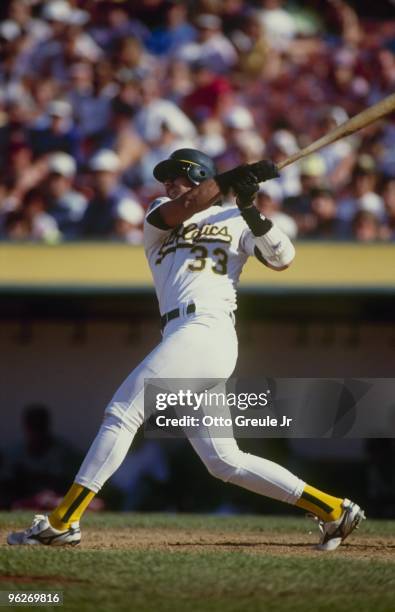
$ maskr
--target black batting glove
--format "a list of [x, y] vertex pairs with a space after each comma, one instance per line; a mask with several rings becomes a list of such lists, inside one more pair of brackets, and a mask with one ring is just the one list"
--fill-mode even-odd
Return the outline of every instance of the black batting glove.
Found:
[[245, 164], [245, 165], [238, 166], [228, 171], [221, 174], [215, 176], [214, 178], [219, 187], [220, 190], [223, 195], [228, 195], [232, 188], [234, 191], [234, 186], [239, 183], [244, 181], [257, 182], [257, 178], [253, 171], [251, 170], [250, 166]]
[[255, 177], [253, 175], [232, 184], [232, 189], [235, 196], [237, 205], [241, 211], [242, 210], [253, 205], [256, 194], [259, 189], [259, 185]]
[[238, 166], [228, 171], [216, 176], [215, 178], [220, 190], [223, 195], [228, 195], [229, 192], [238, 182], [246, 180], [254, 181], [258, 183], [278, 177], [279, 173], [275, 164], [269, 160], [263, 160], [252, 164]]
[[277, 166], [273, 162], [269, 160], [262, 160], [255, 163], [248, 164], [247, 168], [256, 176], [258, 182], [264, 182], [268, 180], [276, 178], [280, 176]]

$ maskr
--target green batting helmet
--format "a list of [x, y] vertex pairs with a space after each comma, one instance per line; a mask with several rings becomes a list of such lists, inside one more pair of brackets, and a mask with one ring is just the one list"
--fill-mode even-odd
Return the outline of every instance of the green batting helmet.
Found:
[[170, 155], [169, 159], [163, 161], [156, 165], [153, 171], [154, 177], [160, 182], [164, 182], [169, 179], [176, 178], [180, 176], [187, 176], [190, 181], [196, 185], [207, 179], [216, 176], [216, 170], [215, 165], [211, 158], [201, 151], [194, 149], [185, 148], [177, 150]]

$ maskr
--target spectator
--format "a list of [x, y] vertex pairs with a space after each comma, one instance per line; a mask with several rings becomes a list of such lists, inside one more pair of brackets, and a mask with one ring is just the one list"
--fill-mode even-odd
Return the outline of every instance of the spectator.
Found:
[[[299, 147], [295, 136], [289, 130], [283, 129], [279, 129], [274, 132], [267, 146], [267, 153], [272, 160], [277, 164], [289, 157], [298, 151]], [[293, 164], [284, 168], [281, 172], [279, 182], [281, 186], [283, 198], [295, 196], [299, 195], [301, 190], [300, 173], [300, 168], [298, 164]]]
[[1, 207], [5, 211], [12, 210], [20, 206], [22, 199], [27, 192], [36, 186], [45, 175], [46, 171], [46, 164], [44, 160], [33, 161], [32, 152], [29, 146], [23, 142], [20, 143], [16, 142], [9, 146], [7, 174], [5, 181], [6, 191]]
[[226, 73], [236, 64], [238, 59], [236, 51], [233, 45], [224, 35], [222, 31], [222, 22], [219, 16], [211, 14], [199, 14], [195, 20], [195, 24], [198, 30], [198, 38], [196, 42], [190, 42], [180, 47], [178, 53], [178, 57], [190, 63], [199, 61], [211, 66], [215, 73]]
[[198, 149], [203, 151], [212, 158], [218, 158], [225, 152], [227, 145], [224, 135], [223, 124], [219, 119], [212, 117], [204, 117], [199, 121], [197, 122], [198, 134], [197, 143], [196, 145]]
[[232, 35], [232, 41], [236, 48], [239, 55], [239, 70], [249, 78], [255, 78], [263, 75], [263, 71], [269, 56], [269, 46], [268, 41], [261, 23], [259, 13], [254, 10], [249, 10], [246, 14], [241, 17]]
[[64, 238], [75, 238], [79, 232], [79, 225], [87, 206], [87, 201], [84, 195], [73, 189], [73, 183], [76, 172], [76, 164], [73, 158], [65, 153], [56, 153], [51, 156], [48, 166], [48, 178], [46, 182], [47, 211], [55, 220], [61, 233]]
[[79, 61], [86, 61], [97, 62], [101, 57], [102, 51], [84, 28], [90, 19], [89, 13], [72, 7], [66, 2], [62, 0], [56, 0], [44, 4], [43, 15], [50, 27], [50, 36], [39, 45], [33, 53], [32, 62], [33, 67], [39, 75], [52, 77], [62, 82], [67, 80], [69, 64]]
[[29, 240], [30, 236], [30, 229], [28, 221], [25, 215], [19, 210], [9, 212], [2, 218], [2, 236], [11, 241]]
[[392, 239], [390, 240], [395, 240], [395, 177], [387, 177], [384, 181], [382, 187], [381, 195], [384, 203], [386, 215], [386, 237]]
[[[353, 138], [344, 138], [328, 146], [323, 148], [320, 154], [325, 163], [326, 171], [330, 185], [335, 188], [343, 188], [347, 182], [349, 176], [355, 162], [355, 156], [354, 152], [355, 146], [355, 137]], [[328, 133], [333, 130], [339, 125], [347, 121], [348, 117], [347, 113], [340, 107], [329, 107], [321, 112], [317, 123], [318, 129], [316, 136], [318, 138]]]
[[48, 116], [47, 111], [52, 101], [57, 98], [59, 91], [59, 86], [58, 82], [50, 78], [42, 78], [44, 79], [34, 80], [31, 84], [31, 92], [34, 99], [35, 106], [32, 114], [33, 118], [29, 123], [29, 129], [39, 129], [46, 128], [48, 124]]
[[143, 43], [149, 36], [149, 30], [139, 19], [130, 19], [126, 4], [115, 3], [111, 0], [102, 0], [97, 8], [96, 18], [97, 17], [96, 23], [91, 28], [91, 32], [96, 43], [105, 50], [109, 54], [113, 53], [119, 40], [130, 37], [135, 38]]
[[106, 127], [110, 114], [111, 98], [116, 92], [116, 85], [99, 88], [94, 85], [94, 68], [90, 63], [84, 62], [74, 64], [70, 67], [69, 74], [71, 89], [69, 100], [72, 106], [73, 112], [75, 118], [80, 132], [83, 137], [95, 135]]
[[133, 14], [136, 18], [146, 24], [149, 29], [152, 30], [160, 25], [164, 22], [165, 15], [168, 5], [168, 0], [142, 0], [135, 8], [134, 6]]
[[25, 30], [14, 20], [6, 20], [0, 24], [0, 40], [2, 55], [2, 69], [0, 78], [1, 82], [5, 85], [7, 94], [14, 93], [12, 90], [24, 88], [20, 81], [23, 77], [27, 75], [29, 67], [29, 61], [31, 54], [31, 49], [34, 43]]
[[31, 404], [25, 407], [22, 418], [23, 436], [23, 442], [8, 456], [10, 489], [13, 498], [12, 502], [14, 506], [35, 507], [37, 510], [36, 500], [40, 493], [48, 491], [58, 495], [62, 493], [67, 483], [78, 467], [80, 458], [73, 448], [66, 442], [52, 433], [50, 413], [48, 407], [43, 404]]
[[174, 61], [168, 66], [167, 73], [164, 85], [164, 89], [165, 97], [178, 105], [180, 105], [184, 97], [190, 93], [193, 87], [191, 70], [189, 64], [174, 57]]
[[92, 176], [92, 186], [94, 194], [88, 203], [86, 210], [81, 222], [81, 234], [86, 237], [93, 238], [97, 238], [110, 237], [114, 230], [115, 214], [117, 206], [122, 199], [130, 195], [129, 191], [120, 183], [120, 161], [117, 155], [113, 151], [104, 149], [94, 155], [90, 161], [89, 166]]
[[170, 127], [171, 131], [179, 136], [187, 139], [194, 138], [196, 134], [196, 130], [193, 124], [183, 112], [173, 103], [160, 97], [160, 91], [156, 80], [149, 78], [142, 81], [140, 86], [141, 100], [141, 107], [135, 117], [134, 121], [137, 131], [142, 139], [150, 143], [157, 141], [160, 137], [161, 127], [164, 121]]
[[55, 219], [46, 212], [46, 203], [42, 191], [37, 188], [34, 188], [27, 192], [22, 201], [22, 210], [24, 217], [27, 222], [29, 230], [29, 239], [47, 242], [57, 242], [60, 238], [60, 233]]
[[260, 0], [261, 7], [259, 11], [260, 20], [271, 46], [280, 50], [284, 50], [288, 48], [290, 43], [295, 37], [297, 33], [297, 29], [295, 20], [291, 14], [287, 10], [283, 8], [284, 0]]
[[80, 60], [95, 63], [102, 59], [103, 53], [100, 47], [96, 44], [94, 40], [88, 32], [86, 27], [84, 28], [90, 20], [90, 16], [89, 12], [74, 7], [70, 12], [64, 37], [63, 50], [64, 56], [67, 64], [74, 60]]
[[360, 242], [371, 242], [379, 240], [381, 236], [381, 227], [379, 219], [373, 212], [366, 210], [359, 210], [352, 220], [352, 234], [355, 239]]
[[144, 210], [140, 204], [135, 200], [130, 198], [126, 198], [121, 200], [115, 210], [114, 238], [127, 243], [135, 245], [142, 243], [142, 225], [144, 218]]
[[4, 169], [8, 161], [8, 155], [10, 147], [17, 145], [17, 146], [28, 145], [29, 134], [27, 125], [31, 115], [32, 107], [28, 100], [26, 100], [19, 96], [9, 98], [5, 101], [3, 123], [0, 127], [0, 165]]
[[147, 45], [151, 52], [157, 55], [168, 55], [171, 57], [176, 57], [180, 47], [195, 41], [197, 35], [196, 30], [188, 21], [188, 7], [183, 3], [173, 0], [168, 3], [166, 10], [165, 25], [157, 27], [153, 30], [149, 39]]
[[42, 12], [42, 16], [47, 23], [48, 31], [48, 36], [44, 39], [33, 49], [31, 61], [31, 69], [37, 75], [45, 77], [51, 77], [60, 81], [65, 81], [67, 76], [63, 45], [63, 41], [65, 36], [67, 27], [71, 14], [71, 8], [67, 1], [59, 0], [55, 0], [52, 2], [45, 3]]
[[30, 137], [31, 145], [34, 157], [38, 157], [45, 154], [58, 151], [62, 151], [71, 155], [77, 159], [80, 157], [80, 135], [73, 121], [72, 114], [72, 108], [69, 102], [62, 100], [55, 100], [48, 105], [46, 126], [32, 129], [30, 133]]
[[311, 206], [311, 201], [313, 190], [320, 188], [325, 187], [325, 164], [323, 158], [316, 154], [308, 157], [300, 164], [300, 172], [301, 190], [299, 195], [287, 197], [284, 201], [284, 206], [285, 212], [289, 213], [297, 222], [299, 234], [304, 235], [314, 230], [316, 226], [316, 221]]
[[118, 42], [118, 48], [115, 54], [115, 58], [117, 70], [125, 69], [131, 71], [140, 76], [140, 78], [151, 76], [153, 76], [156, 68], [156, 64], [154, 59], [146, 50], [138, 38], [130, 35], [129, 37], [120, 39]]
[[224, 134], [226, 144], [223, 152], [217, 161], [220, 169], [226, 169], [244, 163], [250, 163], [263, 157], [265, 148], [265, 144], [262, 139], [256, 131], [252, 114], [245, 108], [236, 105], [226, 112], [223, 121], [225, 127]]
[[353, 171], [351, 182], [348, 189], [349, 193], [339, 201], [339, 207], [338, 211], [339, 217], [347, 227], [358, 211], [362, 210], [375, 214], [381, 221], [384, 217], [384, 204], [382, 199], [376, 192], [378, 177], [375, 163], [373, 158], [367, 155], [361, 155], [358, 159]]
[[223, 27], [224, 34], [228, 36], [233, 32], [239, 27], [240, 23], [248, 9], [244, 0], [223, 0], [220, 4], [219, 8], [219, 12], [221, 16]]
[[7, 165], [8, 185], [13, 184], [12, 196], [15, 198], [14, 206], [18, 204], [18, 196], [23, 195], [23, 190], [20, 186], [26, 182], [26, 175], [30, 173], [33, 163], [32, 152], [30, 147], [25, 142], [13, 142], [8, 148], [8, 161]]
[[392, 118], [382, 125], [382, 130], [378, 140], [377, 161], [378, 167], [383, 174], [395, 177], [395, 120]]
[[25, 32], [35, 41], [40, 41], [49, 36], [49, 29], [43, 20], [32, 16], [32, 3], [25, 0], [12, 0], [9, 5], [8, 14], [9, 18], [15, 22], [19, 26], [21, 30]]
[[147, 148], [143, 141], [137, 133], [132, 120], [135, 112], [134, 107], [130, 104], [122, 100], [121, 96], [117, 96], [112, 99], [111, 106], [111, 114], [107, 125], [105, 129], [98, 133], [95, 139], [99, 149], [112, 149], [117, 153], [120, 163], [120, 169], [124, 174], [124, 181], [128, 184], [133, 184], [133, 177], [135, 173], [135, 167], [141, 159]]
[[221, 75], [216, 74], [210, 64], [203, 61], [197, 61], [191, 65], [192, 76], [192, 80], [195, 84], [195, 88], [187, 95], [183, 101], [182, 106], [188, 116], [195, 120], [210, 116], [214, 116], [218, 117], [220, 113], [222, 99], [233, 90], [227, 78]]
[[311, 191], [311, 200], [310, 205], [314, 220], [314, 224], [306, 231], [305, 236], [310, 238], [327, 239], [332, 239], [341, 236], [337, 214], [337, 207], [333, 192], [329, 189], [325, 188], [316, 188]]

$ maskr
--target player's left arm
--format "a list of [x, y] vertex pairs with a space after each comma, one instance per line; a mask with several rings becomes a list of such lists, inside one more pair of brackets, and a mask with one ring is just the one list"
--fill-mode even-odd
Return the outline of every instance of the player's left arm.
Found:
[[290, 267], [295, 257], [295, 249], [292, 243], [286, 234], [271, 221], [268, 219], [261, 219], [270, 223], [268, 231], [264, 234], [256, 237], [250, 229], [246, 229], [241, 238], [241, 247], [243, 251], [249, 255], [254, 256], [262, 263], [269, 268], [278, 272], [285, 270]]
[[233, 186], [233, 190], [236, 196], [236, 202], [240, 210], [241, 215], [247, 224], [249, 229], [244, 232], [241, 238], [241, 247], [248, 255], [253, 255], [262, 263], [275, 271], [282, 271], [288, 268], [291, 264], [295, 256], [295, 248], [287, 235], [270, 220], [261, 215], [255, 206], [255, 196], [259, 188], [258, 183], [251, 180], [245, 180]]

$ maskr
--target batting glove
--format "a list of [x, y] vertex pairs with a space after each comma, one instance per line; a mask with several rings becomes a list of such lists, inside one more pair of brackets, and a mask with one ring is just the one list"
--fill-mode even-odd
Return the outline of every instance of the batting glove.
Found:
[[251, 176], [232, 184], [232, 188], [233, 192], [236, 197], [236, 202], [240, 210], [252, 206], [256, 195], [259, 189], [259, 185], [256, 179]]
[[257, 177], [248, 165], [241, 165], [219, 175], [214, 176], [217, 183], [222, 194], [227, 195], [232, 188], [240, 182], [243, 181], [257, 182]]
[[256, 177], [258, 182], [262, 182], [279, 177], [279, 172], [277, 167], [272, 161], [268, 160], [262, 160], [255, 163], [249, 164], [247, 166], [250, 170]]

